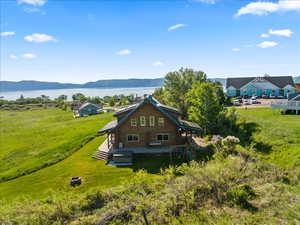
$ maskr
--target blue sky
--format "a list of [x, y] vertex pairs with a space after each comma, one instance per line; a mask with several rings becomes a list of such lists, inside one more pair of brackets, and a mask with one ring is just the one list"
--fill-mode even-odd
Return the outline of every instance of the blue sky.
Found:
[[248, 76], [258, 76], [267, 73], [271, 75], [300, 75], [300, 0], [253, 1], [223, 0], [149, 0], [119, 1], [113, 0], [97, 1], [45, 0], [7, 0], [1, 2], [1, 80], [29, 80], [52, 81], [80, 83], [102, 79], [145, 78], [155, 78], [164, 76], [167, 72], [176, 70], [183, 66], [205, 71], [209, 77]]

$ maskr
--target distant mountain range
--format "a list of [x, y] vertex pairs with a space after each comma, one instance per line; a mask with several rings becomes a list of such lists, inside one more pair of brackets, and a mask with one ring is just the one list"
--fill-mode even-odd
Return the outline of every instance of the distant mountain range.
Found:
[[94, 82], [90, 82], [82, 84], [63, 83], [55, 82], [45, 82], [29, 80], [16, 82], [12, 81], [0, 81], [0, 92], [9, 91], [15, 91], [36, 90], [59, 89], [87, 88], [123, 88], [146, 87], [155, 87], [162, 86], [164, 78], [158, 78], [156, 79], [121, 79], [103, 80], [99, 80]]
[[[154, 79], [121, 79], [103, 80], [99, 80], [94, 82], [90, 82], [82, 84], [63, 83], [55, 82], [46, 82], [30, 80], [20, 81], [14, 82], [16, 81], [0, 81], [0, 92], [11, 91], [15, 91], [38, 90], [61, 89], [87, 88], [123, 88], [146, 87], [158, 87], [163, 86], [164, 78], [158, 78]], [[220, 82], [225, 86], [225, 79], [219, 78], [211, 79], [211, 80]]]
[[[61, 89], [87, 88], [124, 88], [147, 87], [158, 87], [163, 86], [164, 78], [158, 78], [154, 79], [118, 79], [104, 80], [100, 80], [93, 82], [89, 82], [82, 84], [63, 83], [55, 82], [47, 82], [30, 80], [20, 81], [14, 82], [16, 81], [0, 81], [0, 92], [11, 91], [15, 91], [38, 90]], [[210, 80], [216, 82], [220, 82], [224, 87], [226, 84], [226, 78], [209, 78]], [[295, 81], [298, 77], [294, 77]]]

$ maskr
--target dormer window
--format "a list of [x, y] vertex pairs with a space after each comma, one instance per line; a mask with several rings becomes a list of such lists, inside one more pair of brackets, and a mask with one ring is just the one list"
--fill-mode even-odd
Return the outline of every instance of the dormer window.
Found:
[[145, 116], [140, 116], [140, 126], [146, 126], [146, 120]]

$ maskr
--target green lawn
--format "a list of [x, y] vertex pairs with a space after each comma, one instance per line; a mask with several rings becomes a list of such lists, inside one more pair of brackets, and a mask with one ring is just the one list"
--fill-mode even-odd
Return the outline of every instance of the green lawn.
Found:
[[57, 109], [49, 110], [38, 110], [18, 112], [0, 112], [0, 174], [0, 182], [21, 176], [51, 165], [67, 157], [73, 153], [89, 140], [94, 137], [99, 129], [112, 119], [111, 113], [107, 114], [97, 115], [84, 118], [74, 119], [72, 112], [67, 112]]
[[254, 129], [251, 140], [253, 141], [252, 145], [256, 150], [262, 157], [264, 159], [270, 162], [278, 165], [283, 168], [291, 168], [300, 167], [300, 115], [281, 115], [279, 111], [268, 108], [255, 108], [250, 109], [248, 108], [247, 110], [243, 109], [238, 110], [239, 113], [242, 119], [245, 119], [247, 123], [253, 123], [255, 128]]
[[[134, 174], [133, 170], [130, 168], [119, 168], [112, 166], [105, 165], [105, 161], [92, 159], [92, 154], [94, 154], [98, 146], [104, 141], [104, 137], [97, 137], [88, 143], [78, 151], [73, 154], [64, 160], [53, 165], [30, 174], [13, 180], [0, 183], [0, 198], [8, 199], [8, 200], [26, 195], [34, 199], [46, 196], [48, 190], [52, 190], [58, 194], [60, 190], [61, 192], [67, 191], [82, 192], [96, 186], [102, 188], [106, 188], [115, 186], [121, 183], [125, 179]], [[83, 184], [77, 187], [71, 187], [69, 183], [69, 179], [74, 176], [79, 176], [83, 178]]]

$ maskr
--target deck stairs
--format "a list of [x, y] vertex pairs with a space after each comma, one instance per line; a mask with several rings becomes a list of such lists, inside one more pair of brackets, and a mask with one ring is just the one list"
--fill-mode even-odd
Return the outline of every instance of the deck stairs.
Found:
[[110, 154], [108, 152], [100, 151], [98, 150], [92, 157], [95, 159], [99, 160], [103, 160], [108, 161], [110, 158]]
[[92, 157], [95, 159], [99, 160], [103, 160], [107, 161], [111, 160], [112, 156], [112, 150], [107, 147], [108, 146], [107, 143], [107, 138], [99, 147], [98, 149]]

